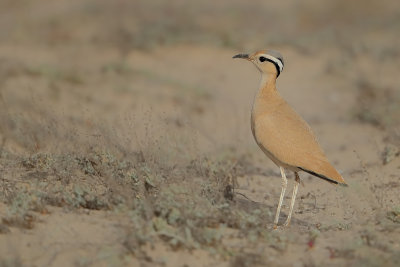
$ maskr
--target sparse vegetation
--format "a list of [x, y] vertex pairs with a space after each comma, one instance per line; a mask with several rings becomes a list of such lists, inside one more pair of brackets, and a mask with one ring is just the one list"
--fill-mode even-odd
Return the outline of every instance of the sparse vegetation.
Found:
[[[339, 265], [350, 266], [397, 266], [400, 215], [399, 204], [400, 97], [396, 77], [390, 73], [398, 64], [394, 59], [400, 52], [398, 42], [393, 38], [400, 24], [395, 1], [387, 0], [383, 5], [368, 0], [362, 7], [341, 0], [327, 6], [308, 0], [295, 5], [277, 3], [226, 1], [121, 1], [44, 1], [39, 7], [34, 0], [19, 2], [8, 0], [0, 3], [0, 162], [0, 266], [57, 265], [67, 262], [80, 266], [95, 264], [157, 266], [212, 266], [218, 263], [233, 266], [286, 266], [295, 263], [305, 266]], [[248, 123], [249, 106], [253, 92], [244, 88], [240, 81], [246, 74], [226, 61], [233, 50], [249, 50], [266, 46], [286, 50], [288, 75], [281, 81], [290, 89], [282, 88], [282, 94], [290, 95], [296, 109], [312, 123], [334, 163], [343, 173], [350, 186], [345, 189], [334, 187], [303, 174], [291, 229], [274, 231], [271, 226], [279, 193], [279, 174], [252, 141]], [[296, 86], [316, 89], [307, 93], [311, 98], [304, 99], [302, 90], [295, 91]], [[290, 179], [282, 214], [286, 212], [291, 190]], [[334, 107], [336, 114], [329, 114], [329, 107]], [[340, 140], [326, 136], [337, 135]]]
[[386, 128], [400, 125], [400, 91], [396, 88], [383, 88], [378, 85], [374, 85], [371, 81], [361, 80], [358, 84], [359, 95], [358, 96], [357, 114], [356, 115], [359, 120], [380, 127], [384, 127]]

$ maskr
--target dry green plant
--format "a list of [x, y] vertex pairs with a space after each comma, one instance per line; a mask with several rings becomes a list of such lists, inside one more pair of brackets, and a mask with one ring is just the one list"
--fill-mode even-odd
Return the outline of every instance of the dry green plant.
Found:
[[13, 257], [11, 258], [6, 258], [0, 259], [0, 267], [19, 267], [24, 266], [20, 257]]
[[400, 156], [400, 146], [398, 147], [394, 145], [390, 144], [388, 144], [384, 149], [384, 150], [382, 153], [382, 158], [383, 164], [387, 164], [389, 163], [397, 157]]
[[[199, 248], [214, 250], [224, 253], [225, 249], [222, 244], [222, 239], [228, 229], [236, 229], [239, 235], [248, 235], [255, 241], [268, 235], [265, 231], [263, 222], [266, 218], [260, 210], [238, 210], [236, 204], [230, 199], [224, 198], [224, 190], [231, 178], [236, 176], [231, 160], [225, 159], [218, 161], [211, 161], [207, 159], [198, 159], [199, 165], [192, 162], [186, 167], [187, 171], [185, 175], [190, 175], [190, 183], [183, 177], [173, 176], [161, 181], [156, 179], [152, 186], [148, 186], [143, 198], [137, 199], [131, 216], [134, 229], [142, 229], [142, 231], [129, 231], [125, 244], [131, 253], [137, 253], [145, 241], [161, 239], [175, 249], [180, 248], [192, 249]], [[147, 222], [151, 222], [151, 228]]]
[[248, 252], [239, 252], [238, 254], [233, 257], [230, 263], [231, 267], [244, 267], [261, 266], [265, 266], [266, 259], [262, 255], [254, 253]]
[[30, 183], [31, 190], [24, 192], [18, 185], [12, 189], [11, 195], [15, 196], [10, 202], [10, 212], [3, 220], [6, 225], [32, 228], [38, 217], [35, 212], [44, 212], [46, 204], [72, 209], [78, 208], [116, 210], [123, 206], [130, 211], [131, 222], [124, 243], [128, 251], [136, 255], [141, 253], [141, 246], [158, 238], [175, 249], [180, 248], [192, 249], [200, 247], [223, 252], [222, 240], [227, 228], [236, 229], [239, 235], [248, 235], [252, 241], [269, 236], [264, 229], [267, 214], [258, 209], [252, 210], [238, 209], [235, 203], [234, 195], [226, 195], [226, 187], [232, 187], [236, 177], [252, 170], [242, 157], [237, 158], [228, 153], [220, 153], [217, 158], [201, 158], [193, 159], [172, 168], [165, 164], [159, 164], [158, 161], [164, 159], [157, 157], [144, 157], [142, 153], [121, 153], [117, 156], [100, 148], [91, 147], [86, 149], [86, 153], [35, 153], [29, 156], [20, 156], [14, 170]]
[[358, 104], [356, 108], [355, 114], [358, 119], [363, 122], [369, 123], [375, 126], [388, 128], [400, 125], [400, 93], [393, 88], [382, 88], [369, 81], [363, 79], [358, 82], [358, 97], [357, 102]]
[[46, 208], [40, 195], [36, 194], [35, 195], [27, 193], [18, 192], [14, 198], [10, 202], [8, 206], [6, 215], [2, 218], [2, 222], [7, 225], [12, 226], [30, 229], [33, 229], [35, 221], [37, 221], [37, 216], [35, 212], [43, 213], [47, 212]]
[[390, 210], [387, 214], [387, 218], [395, 223], [400, 223], [400, 207], [396, 207], [398, 208], [394, 208], [391, 212]]

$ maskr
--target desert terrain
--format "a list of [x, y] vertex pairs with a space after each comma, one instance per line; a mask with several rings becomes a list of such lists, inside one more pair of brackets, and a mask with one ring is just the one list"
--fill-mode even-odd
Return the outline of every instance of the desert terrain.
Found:
[[[397, 1], [290, 1], [185, 1], [27, 0], [21, 1], [3, 0], [0, 4], [0, 266], [334, 266], [400, 266], [400, 14]], [[273, 221], [281, 189], [280, 170], [263, 154], [254, 141], [250, 129], [250, 109], [261, 77], [252, 63], [232, 59], [232, 55], [266, 48], [278, 49], [284, 56], [285, 68], [277, 82], [278, 90], [291, 106], [310, 124], [327, 156], [348, 183], [348, 187], [335, 186], [303, 172], [291, 225], [286, 229], [272, 230]], [[289, 183], [279, 223], [286, 219], [293, 183], [293, 173], [288, 172]]]

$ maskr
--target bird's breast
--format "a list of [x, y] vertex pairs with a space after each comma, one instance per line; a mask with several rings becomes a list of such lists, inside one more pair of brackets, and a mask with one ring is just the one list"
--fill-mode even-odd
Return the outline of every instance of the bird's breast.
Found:
[[261, 125], [260, 121], [268, 119], [269, 115], [270, 117], [271, 115], [266, 108], [260, 108], [260, 106], [255, 103], [252, 110], [251, 115], [251, 130], [254, 138], [259, 147], [271, 158], [272, 155], [269, 152], [263, 141], [264, 136], [262, 134], [264, 126]]

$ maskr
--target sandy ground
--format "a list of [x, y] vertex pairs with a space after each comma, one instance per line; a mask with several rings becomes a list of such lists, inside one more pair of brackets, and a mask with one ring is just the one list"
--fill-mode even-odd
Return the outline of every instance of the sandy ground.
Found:
[[[18, 16], [23, 22], [10, 27], [15, 18], [10, 15], [0, 16], [0, 26], [11, 38], [1, 36], [0, 51], [0, 240], [0, 266], [398, 266], [400, 262], [400, 156], [400, 122], [398, 62], [398, 38], [394, 37], [398, 20], [384, 31], [374, 29], [361, 36], [368, 45], [362, 46], [311, 41], [309, 46], [286, 39], [270, 42], [268, 46], [280, 50], [285, 58], [285, 69], [277, 83], [278, 91], [312, 127], [330, 160], [342, 174], [349, 186], [337, 187], [303, 173], [291, 226], [284, 230], [272, 230], [273, 217], [279, 197], [281, 181], [279, 170], [258, 148], [251, 136], [249, 117], [252, 101], [259, 83], [259, 73], [250, 63], [232, 60], [234, 54], [262, 46], [254, 41], [224, 44], [191, 40], [181, 41], [180, 37], [151, 45], [151, 49], [143, 49], [143, 41], [126, 44], [130, 39], [120, 32], [122, 41], [102, 32], [114, 32], [105, 21], [117, 10], [121, 11], [121, 26], [129, 12], [122, 12], [126, 4], [123, 0], [115, 6], [103, 3], [99, 12], [94, 4], [82, 7], [78, 1], [51, 3], [44, 10], [29, 0], [24, 8], [10, 1], [1, 9]], [[280, 220], [284, 221], [287, 214], [293, 179], [292, 173]], [[291, 6], [274, 4], [274, 10], [295, 12]], [[174, 1], [165, 14], [175, 14], [179, 1]], [[228, 185], [234, 185], [233, 199], [223, 193]], [[323, 10], [311, 0], [309, 14]], [[207, 17], [194, 17], [207, 30]], [[222, 33], [226, 26], [210, 13], [212, 23], [220, 22]], [[390, 14], [391, 1], [386, 1], [387, 9], [378, 12]], [[393, 46], [383, 46], [380, 38], [391, 41]], [[159, 2], [155, 0], [153, 9], [159, 13]], [[148, 12], [147, 4], [141, 3], [140, 10]], [[313, 21], [301, 20], [309, 28]], [[100, 20], [91, 20], [98, 11]], [[184, 27], [180, 35], [189, 36]], [[216, 5], [217, 14], [223, 7]], [[107, 44], [106, 37], [114, 41]], [[212, 10], [213, 5], [204, 5]]]

